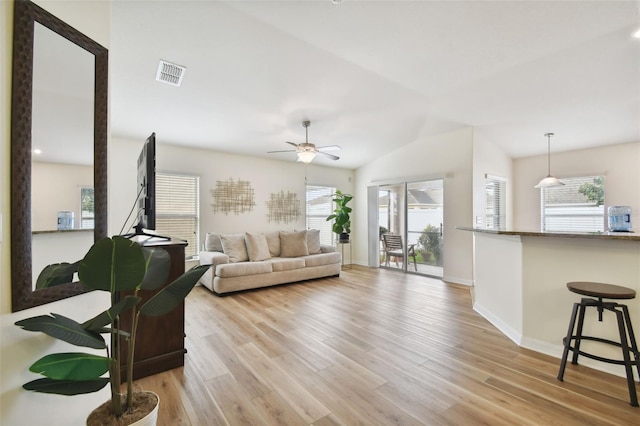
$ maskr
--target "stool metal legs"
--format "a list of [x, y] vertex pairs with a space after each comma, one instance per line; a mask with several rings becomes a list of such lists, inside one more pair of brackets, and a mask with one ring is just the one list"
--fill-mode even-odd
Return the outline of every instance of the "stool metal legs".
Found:
[[563, 354], [561, 362], [560, 369], [558, 376], [557, 375], [558, 380], [563, 381], [563, 378], [567, 359], [570, 348], [571, 341], [575, 324], [577, 312], [580, 305], [579, 303], [574, 303], [568, 330], [567, 335], [563, 340], [564, 346]]
[[[572, 364], [577, 364], [579, 355], [600, 361], [625, 366], [630, 398], [630, 405], [639, 407], [633, 372], [633, 365], [635, 364], [640, 377], [640, 355], [630, 319], [627, 306], [612, 302], [583, 298], [580, 303], [574, 303], [567, 335], [563, 340], [564, 348], [559, 372], [557, 378], [562, 382], [564, 374], [569, 351], [573, 351]], [[603, 308], [616, 314], [620, 343], [598, 337], [586, 336], [582, 335], [586, 307], [590, 306], [597, 307], [600, 321]], [[600, 357], [595, 355], [580, 351], [580, 344], [582, 340], [592, 340], [620, 347], [622, 351], [623, 360], [617, 360]], [[576, 334], [572, 334], [578, 319]], [[572, 339], [576, 345], [571, 346]]]

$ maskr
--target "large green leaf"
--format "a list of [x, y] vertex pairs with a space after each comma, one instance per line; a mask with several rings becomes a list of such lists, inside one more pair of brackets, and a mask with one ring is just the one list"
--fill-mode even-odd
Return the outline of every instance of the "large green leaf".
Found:
[[140, 302], [141, 298], [137, 296], [128, 295], [110, 308], [97, 316], [81, 324], [84, 329], [93, 331], [99, 333], [109, 332], [111, 330], [103, 328], [112, 323], [113, 320], [122, 312], [133, 307]]
[[109, 359], [103, 356], [99, 356], [85, 353], [58, 353], [44, 356], [33, 364], [29, 369], [32, 372], [41, 374], [51, 379], [80, 381], [93, 380], [99, 378], [108, 371]]
[[51, 316], [45, 315], [28, 318], [14, 323], [19, 326], [28, 331], [40, 331], [52, 337], [56, 338], [74, 345], [99, 349], [105, 349], [106, 345], [104, 340], [100, 334], [84, 329], [82, 325], [71, 319], [51, 312]]
[[171, 264], [171, 259], [169, 253], [164, 249], [157, 247], [143, 247], [143, 251], [147, 267], [146, 268], [146, 273], [140, 289], [153, 290], [158, 288], [165, 283], [168, 277]]
[[140, 312], [145, 315], [150, 316], [158, 316], [166, 314], [178, 306], [184, 299], [195, 285], [200, 278], [211, 265], [200, 265], [191, 269], [182, 275], [170, 284], [165, 287], [155, 295], [141, 307]]
[[66, 283], [72, 282], [74, 273], [78, 271], [79, 261], [72, 264], [65, 262], [46, 266], [39, 275], [36, 281], [36, 289], [42, 289]]
[[41, 378], [22, 385], [24, 389], [44, 393], [48, 393], [64, 395], [74, 395], [92, 393], [101, 389], [109, 383], [109, 378], [102, 378], [93, 380], [85, 381], [58, 380], [46, 378]]
[[79, 270], [79, 277], [81, 282], [92, 289], [104, 290], [113, 293], [121, 291], [132, 290], [139, 286], [144, 277], [146, 268], [144, 256], [139, 244], [123, 237], [116, 236], [112, 238], [104, 238], [93, 245], [85, 257], [80, 263]]

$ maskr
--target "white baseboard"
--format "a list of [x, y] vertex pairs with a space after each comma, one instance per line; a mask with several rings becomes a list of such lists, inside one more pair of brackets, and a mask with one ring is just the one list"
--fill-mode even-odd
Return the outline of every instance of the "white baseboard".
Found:
[[[560, 366], [560, 362], [563, 351], [563, 344], [553, 344], [535, 339], [531, 338], [525, 337], [520, 345], [522, 347], [551, 356], [558, 359], [558, 369]], [[605, 363], [582, 356], [578, 360], [579, 365], [581, 365], [621, 377], [627, 378], [624, 366]], [[567, 364], [570, 364], [573, 352], [570, 352]], [[633, 370], [636, 377], [635, 380], [638, 381], [637, 372], [635, 368]]]
[[472, 306], [474, 310], [486, 319], [493, 325], [497, 328], [510, 339], [519, 346], [521, 346], [522, 334], [508, 325], [498, 318], [494, 316], [487, 310], [480, 305], [476, 303]]
[[446, 276], [443, 276], [442, 280], [449, 283], [471, 286], [473, 285], [473, 281], [471, 280], [445, 275]]

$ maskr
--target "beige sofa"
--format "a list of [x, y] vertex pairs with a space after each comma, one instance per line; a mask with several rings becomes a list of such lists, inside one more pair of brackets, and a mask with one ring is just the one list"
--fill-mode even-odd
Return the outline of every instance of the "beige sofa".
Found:
[[341, 256], [334, 247], [319, 244], [319, 230], [307, 231], [277, 231], [262, 233], [228, 234], [208, 233], [205, 240], [204, 249], [199, 256], [200, 264], [213, 265], [202, 277], [199, 282], [217, 295], [287, 283], [331, 276], [339, 276], [341, 269]]

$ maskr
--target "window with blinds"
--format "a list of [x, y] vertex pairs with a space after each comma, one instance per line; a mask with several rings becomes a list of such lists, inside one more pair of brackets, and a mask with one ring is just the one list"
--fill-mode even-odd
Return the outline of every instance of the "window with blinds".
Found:
[[191, 259], [199, 255], [199, 176], [164, 173], [156, 173], [156, 233], [178, 239], [186, 240], [188, 244], [185, 250], [186, 259]]
[[81, 209], [80, 225], [81, 229], [94, 229], [94, 213], [95, 209], [94, 204], [94, 187], [80, 187], [81, 197]]
[[332, 230], [333, 221], [326, 221], [326, 219], [333, 211], [334, 207], [333, 198], [336, 188], [332, 187], [314, 186], [307, 185], [306, 190], [306, 225], [307, 229], [320, 229], [320, 244], [333, 245], [334, 239], [334, 234]]
[[506, 179], [501, 177], [485, 175], [485, 192], [486, 196], [485, 213], [485, 227], [488, 229], [504, 229], [506, 226]]
[[604, 176], [588, 176], [586, 177], [562, 178], [564, 186], [545, 188], [541, 189], [541, 225], [543, 231], [562, 232], [603, 232], [605, 225], [604, 192]]

